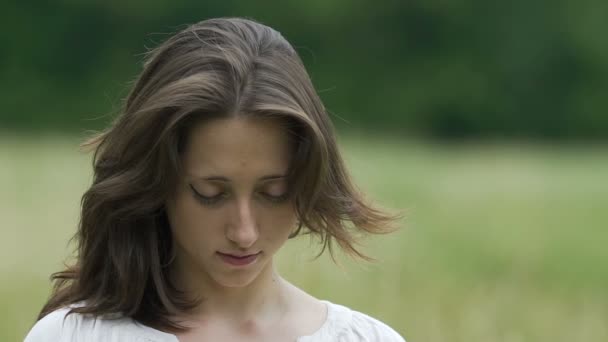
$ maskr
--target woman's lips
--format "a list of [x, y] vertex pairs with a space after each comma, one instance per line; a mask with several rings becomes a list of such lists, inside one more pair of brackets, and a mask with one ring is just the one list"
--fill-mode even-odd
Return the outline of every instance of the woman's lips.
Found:
[[236, 266], [245, 266], [250, 264], [254, 262], [258, 257], [258, 256], [262, 253], [260, 252], [253, 254], [246, 255], [240, 256], [236, 255], [217, 252], [217, 253], [223, 261], [231, 265]]

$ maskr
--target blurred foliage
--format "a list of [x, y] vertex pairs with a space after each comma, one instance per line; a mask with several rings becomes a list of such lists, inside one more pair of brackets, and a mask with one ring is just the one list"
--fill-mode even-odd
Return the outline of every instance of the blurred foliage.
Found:
[[278, 30], [298, 49], [325, 103], [339, 126], [362, 127], [390, 131], [397, 135], [449, 138], [485, 137], [551, 139], [608, 139], [608, 98], [604, 95], [608, 87], [608, 4], [605, 0], [555, 1], [531, 0], [492, 1], [482, 0], [456, 1], [435, 0], [371, 1], [322, 0], [269, 2], [224, 0], [216, 1], [66, 0], [49, 2], [37, 0], [25, 2], [6, 2], [2, 4], [2, 28], [0, 49], [0, 76], [2, 80], [0, 127], [23, 130], [53, 130], [70, 131], [103, 127], [110, 119], [109, 113], [115, 113], [140, 67], [143, 53], [189, 23], [218, 16], [243, 16], [253, 18]]

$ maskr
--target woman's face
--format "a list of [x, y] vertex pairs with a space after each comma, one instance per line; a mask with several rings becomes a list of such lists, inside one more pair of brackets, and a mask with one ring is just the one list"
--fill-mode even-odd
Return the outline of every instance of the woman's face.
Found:
[[288, 191], [286, 175], [288, 171], [291, 153], [287, 132], [274, 120], [255, 118], [230, 118], [208, 121], [193, 128], [182, 158], [184, 174], [180, 179], [175, 192], [167, 202], [167, 213], [172, 232], [176, 256], [177, 268], [190, 274], [200, 274], [218, 285], [229, 287], [238, 287], [248, 285], [264, 270], [271, 266], [272, 257], [285, 242], [295, 226], [296, 221], [292, 197]]

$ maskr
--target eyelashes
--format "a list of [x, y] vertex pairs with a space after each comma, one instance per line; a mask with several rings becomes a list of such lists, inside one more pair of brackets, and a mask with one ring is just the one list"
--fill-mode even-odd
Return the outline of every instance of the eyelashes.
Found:
[[267, 193], [262, 193], [263, 196], [270, 201], [276, 203], [281, 203], [287, 201], [289, 198], [289, 193], [287, 192], [283, 193], [285, 194], [277, 195], [271, 195]]
[[224, 193], [209, 197], [210, 196], [205, 196], [201, 194], [190, 184], [190, 188], [194, 195], [197, 200], [206, 205], [213, 205], [219, 203], [220, 200], [225, 196]]
[[[205, 205], [212, 206], [218, 204], [228, 197], [229, 197], [228, 193], [224, 192], [218, 194], [214, 196], [207, 196], [203, 195], [196, 190], [192, 184], [189, 184], [190, 188], [193, 193], [194, 197], [200, 202]], [[290, 196], [289, 192], [284, 192], [283, 194], [277, 195], [270, 194], [266, 192], [260, 192], [259, 194], [265, 199], [271, 203], [275, 204], [279, 204], [287, 201]]]

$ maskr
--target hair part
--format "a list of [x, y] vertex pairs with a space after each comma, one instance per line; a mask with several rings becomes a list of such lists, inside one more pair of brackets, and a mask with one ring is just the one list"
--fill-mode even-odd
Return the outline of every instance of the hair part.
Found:
[[319, 237], [322, 243], [321, 255], [326, 249], [334, 256], [334, 242], [348, 254], [369, 260], [356, 246], [356, 234], [361, 233], [383, 233], [393, 230], [392, 224], [400, 215], [386, 213], [369, 205], [353, 184], [337, 147], [333, 126], [296, 51], [277, 31], [251, 20], [236, 18], [222, 18], [202, 21], [179, 32], [149, 53], [143, 69], [126, 100], [120, 114], [108, 129], [82, 144], [94, 150], [93, 158], [94, 180], [82, 197], [80, 222], [75, 237], [78, 244], [76, 264], [52, 275], [54, 289], [38, 319], [61, 307], [72, 305], [70, 313], [91, 314], [95, 316], [120, 313], [149, 326], [166, 331], [182, 331], [186, 328], [170, 317], [191, 309], [199, 303], [178, 290], [167, 275], [171, 261], [172, 239], [164, 203], [175, 187], [181, 171], [180, 156], [188, 139], [192, 126], [209, 119], [245, 116], [270, 118], [281, 121], [292, 137], [294, 152], [289, 174], [289, 186], [293, 192], [299, 227], [293, 235], [309, 233]]

